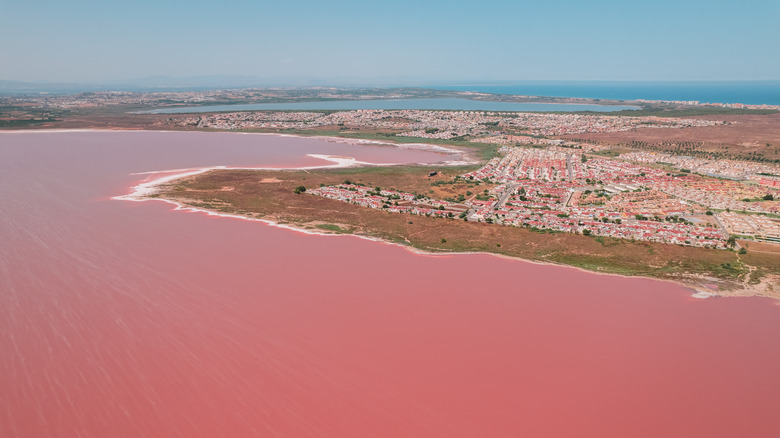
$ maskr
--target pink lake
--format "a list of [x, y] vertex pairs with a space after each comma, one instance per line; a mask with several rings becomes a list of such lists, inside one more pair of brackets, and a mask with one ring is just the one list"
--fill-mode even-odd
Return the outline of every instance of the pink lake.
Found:
[[132, 173], [217, 165], [277, 167], [329, 164], [305, 154], [337, 154], [375, 163], [435, 162], [452, 157], [432, 152], [326, 142], [320, 139], [210, 133], [122, 132], [0, 133], [0, 437], [479, 437], [780, 437], [780, 341], [780, 305], [762, 298], [695, 300], [688, 289], [666, 282], [608, 276], [481, 255], [424, 256], [397, 246], [346, 236], [312, 236], [260, 223], [179, 211], [167, 203], [112, 201], [149, 176]]

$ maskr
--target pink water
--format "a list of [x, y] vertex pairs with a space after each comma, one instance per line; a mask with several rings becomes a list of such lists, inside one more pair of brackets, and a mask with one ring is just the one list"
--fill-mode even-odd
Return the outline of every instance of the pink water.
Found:
[[214, 165], [298, 166], [320, 164], [304, 153], [345, 155], [374, 162], [437, 161], [443, 156], [427, 152], [327, 143], [318, 140], [220, 134], [113, 132], [109, 133], [0, 134], [0, 437], [312, 437], [518, 437], [780, 436], [780, 341], [780, 307], [766, 299], [693, 299], [685, 288], [662, 282], [604, 276], [480, 255], [420, 256], [399, 247], [349, 237], [311, 236], [258, 223], [176, 211], [162, 202], [138, 203], [110, 200], [144, 178], [131, 172]]

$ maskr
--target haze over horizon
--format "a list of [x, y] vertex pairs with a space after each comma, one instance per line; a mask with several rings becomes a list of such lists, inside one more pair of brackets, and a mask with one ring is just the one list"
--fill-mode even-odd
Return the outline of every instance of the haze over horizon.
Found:
[[475, 4], [467, 2], [413, 2], [406, 0], [385, 4], [369, 4], [348, 0], [323, 3], [304, 1], [286, 3], [227, 1], [216, 5], [198, 0], [190, 2], [175, 0], [160, 4], [146, 0], [121, 4], [82, 0], [66, 3], [50, 1], [16, 3], [3, 0], [0, 21], [0, 37], [10, 42], [0, 49], [0, 80], [88, 83], [127, 82], [134, 78], [165, 77], [243, 77], [267, 81], [269, 85], [422, 85], [438, 83], [547, 80], [666, 81], [731, 80], [780, 80], [780, 57], [773, 55], [780, 40], [780, 3], [767, 0], [744, 1], [737, 8], [725, 1], [663, 1], [638, 5], [609, 0], [586, 3], [562, 0], [544, 3], [497, 1]]

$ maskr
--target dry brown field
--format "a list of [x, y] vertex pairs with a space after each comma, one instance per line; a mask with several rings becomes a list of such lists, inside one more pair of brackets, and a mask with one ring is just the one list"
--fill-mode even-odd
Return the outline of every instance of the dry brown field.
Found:
[[[302, 184], [309, 188], [340, 183], [346, 179], [368, 185], [420, 193], [435, 192], [429, 196], [451, 195], [474, 187], [460, 186], [430, 186], [437, 179], [428, 177], [428, 168], [390, 167], [311, 171], [215, 171], [178, 181], [166, 187], [160, 195], [191, 206], [260, 218], [307, 228], [370, 236], [432, 252], [485, 252], [537, 261], [569, 265], [599, 272], [652, 277], [673, 280], [694, 287], [716, 283], [723, 293], [742, 293], [747, 284], [754, 284], [772, 275], [780, 275], [780, 254], [747, 254], [741, 256], [735, 252], [647, 242], [640, 242], [556, 232], [541, 232], [522, 228], [387, 212], [311, 195], [293, 193], [293, 188]], [[764, 294], [780, 297], [780, 285]], [[443, 182], [451, 179], [445, 175], [440, 177]]]
[[729, 124], [708, 127], [674, 128], [640, 128], [630, 131], [607, 133], [580, 134], [569, 136], [561, 136], [561, 138], [575, 138], [611, 144], [629, 144], [636, 141], [659, 145], [664, 151], [673, 149], [662, 145], [672, 143], [703, 143], [699, 149], [710, 152], [729, 152], [735, 155], [740, 155], [744, 156], [751, 153], [763, 154], [767, 159], [780, 159], [780, 113], [763, 115], [715, 115], [687, 117], [693, 119], [725, 121]]

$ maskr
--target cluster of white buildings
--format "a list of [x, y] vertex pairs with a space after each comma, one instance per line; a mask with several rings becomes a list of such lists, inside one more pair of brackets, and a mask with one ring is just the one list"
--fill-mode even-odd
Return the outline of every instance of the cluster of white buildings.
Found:
[[780, 197], [780, 190], [754, 185], [748, 185], [740, 182], [709, 179], [695, 175], [690, 176], [654, 180], [650, 185], [654, 188], [684, 200], [693, 202], [713, 209], [742, 211], [758, 213], [780, 213], [780, 201], [776, 200], [768, 201], [761, 200], [764, 195], [774, 193], [773, 197], [776, 196]]
[[722, 123], [715, 121], [653, 117], [640, 117], [502, 112], [466, 111], [388, 110], [356, 110], [326, 113], [304, 112], [250, 112], [206, 115], [199, 118], [198, 127], [224, 129], [269, 128], [308, 129], [327, 126], [368, 127], [402, 131], [397, 136], [443, 139], [450, 139], [458, 137], [487, 138], [501, 140], [501, 135], [515, 135], [521, 133], [516, 143], [532, 142], [532, 136], [546, 136], [600, 132], [624, 131], [642, 127], [681, 128], [695, 126], [710, 126]]
[[651, 164], [667, 164], [682, 169], [686, 169], [701, 174], [710, 176], [734, 179], [760, 179], [767, 177], [760, 174], [780, 175], [780, 166], [768, 164], [724, 159], [718, 160], [700, 158], [685, 156], [678, 156], [664, 153], [646, 152], [633, 152], [620, 155], [620, 158], [638, 163]]
[[[403, 192], [346, 184], [312, 189], [308, 193], [372, 208], [393, 212], [453, 218], [457, 216], [469, 220], [555, 231], [715, 248], [725, 248], [728, 234], [714, 217], [704, 215], [706, 208], [651, 187], [662, 178], [673, 179], [661, 171], [618, 160], [592, 159], [583, 163], [579, 153], [560, 148], [549, 149], [504, 147], [502, 156], [493, 159], [480, 169], [460, 176], [466, 180], [479, 180], [496, 184], [493, 188], [471, 196], [461, 204], [435, 200]], [[694, 215], [712, 218], [712, 222], [693, 219]]]
[[547, 149], [504, 148], [504, 157], [493, 159], [482, 168], [464, 175], [468, 179], [479, 179], [502, 183], [493, 190], [488, 200], [470, 200], [465, 203], [473, 208], [470, 218], [494, 223], [566, 232], [582, 233], [620, 238], [719, 248], [725, 247], [727, 235], [716, 223], [704, 223], [697, 225], [682, 219], [684, 215], [703, 210], [666, 194], [646, 187], [648, 183], [664, 174], [658, 171], [615, 160], [595, 159], [582, 163], [580, 154]]
[[251, 88], [195, 91], [159, 92], [98, 91], [66, 94], [30, 94], [18, 96], [0, 97], [0, 102], [14, 104], [33, 104], [41, 107], [66, 109], [121, 105], [136, 105], [152, 107], [167, 107], [225, 103], [273, 103], [281, 101], [294, 101], [304, 99], [357, 100], [386, 99], [417, 97], [420, 93], [412, 90], [389, 94], [383, 89], [342, 89], [331, 87], [314, 87], [302, 89], [265, 88], [263, 89]]
[[118, 91], [101, 91], [70, 94], [46, 94], [18, 97], [10, 102], [15, 103], [31, 103], [42, 107], [64, 109], [92, 108], [117, 105], [135, 105], [155, 107], [170, 105], [174, 103], [180, 105], [196, 105], [234, 99], [245, 99], [253, 97], [259, 98], [263, 94], [246, 90], [215, 90], [215, 91], [181, 92], [155, 92], [151, 93]]
[[605, 149], [607, 146], [591, 143], [584, 142], [542, 138], [520, 135], [497, 134], [499, 135], [493, 135], [471, 139], [472, 142], [498, 144], [499, 145], [528, 145], [532, 144], [536, 145], [555, 146], [559, 146], [578, 149], [583, 152], [591, 152]]
[[[748, 216], [737, 211], [780, 214], [780, 187], [708, 177], [684, 172], [671, 173], [661, 168], [641, 165], [664, 163], [704, 170], [729, 170], [753, 177], [772, 169], [757, 164], [730, 161], [726, 163], [643, 152], [621, 156], [628, 159], [584, 158], [580, 150], [556, 146], [546, 148], [502, 146], [500, 157], [493, 158], [480, 168], [461, 176], [464, 180], [491, 183], [496, 185], [482, 193], [472, 194], [460, 204], [422, 198], [406, 193], [374, 189], [352, 185], [342, 185], [312, 190], [314, 194], [387, 211], [447, 217], [459, 216], [471, 220], [560, 231], [724, 249], [729, 233], [772, 240], [780, 237], [780, 224], [770, 216]], [[778, 200], [764, 200], [766, 194], [774, 194]]]
[[426, 138], [438, 138], [447, 139], [462, 136], [482, 135], [491, 132], [488, 126], [496, 126], [501, 119], [499, 113], [471, 111], [433, 111], [411, 110], [351, 110], [353, 111], [321, 112], [258, 112], [226, 113], [201, 116], [198, 123], [198, 127], [225, 129], [267, 128], [306, 129], [325, 127], [368, 127], [400, 131], [398, 135]]
[[493, 158], [480, 169], [463, 175], [464, 178], [482, 180], [486, 179], [501, 183], [515, 182], [523, 179], [559, 181], [571, 179], [582, 178], [584, 175], [581, 163], [581, 155], [575, 152], [568, 152], [564, 149], [558, 149], [548, 148], [544, 149], [530, 148], [503, 147], [500, 151], [504, 154], [501, 158]]
[[765, 239], [780, 242], [780, 220], [770, 218], [764, 215], [743, 215], [731, 212], [723, 212], [716, 215], [718, 220], [728, 233], [751, 237], [761, 239]]
[[258, 128], [296, 128], [298, 129], [317, 126], [322, 126], [313, 122], [322, 117], [322, 113], [310, 112], [264, 112], [258, 113], [244, 112], [242, 113], [222, 113], [198, 117], [196, 126], [199, 128], [235, 129]]
[[549, 136], [594, 133], [614, 132], [634, 130], [638, 127], [649, 128], [677, 128], [711, 126], [725, 123], [724, 122], [705, 120], [653, 117], [606, 116], [598, 115], [557, 114], [518, 113], [513, 117], [507, 118], [501, 121], [500, 127], [511, 129], [520, 129], [531, 135]]
[[730, 103], [713, 103], [707, 102], [703, 103], [699, 101], [660, 100], [636, 99], [634, 102], [646, 103], [683, 105], [690, 106], [710, 106], [727, 108], [746, 109], [771, 110], [780, 110], [780, 105], [754, 104]]

